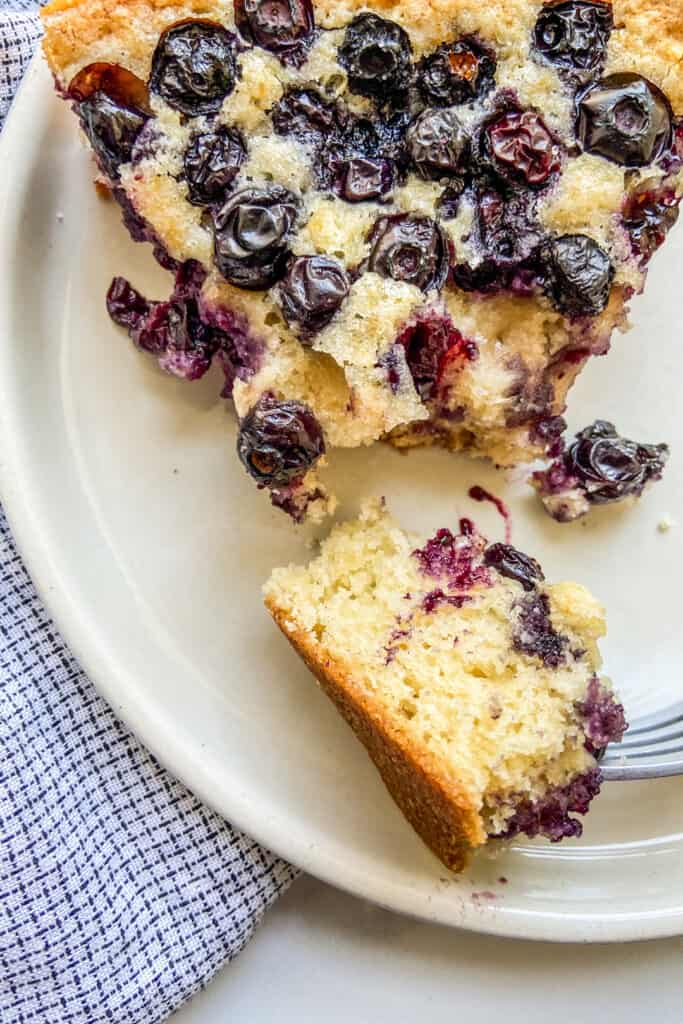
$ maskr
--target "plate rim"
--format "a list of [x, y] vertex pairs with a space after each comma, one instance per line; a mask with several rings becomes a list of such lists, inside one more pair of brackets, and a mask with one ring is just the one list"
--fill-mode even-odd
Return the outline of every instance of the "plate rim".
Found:
[[[13, 345], [8, 330], [0, 331], [0, 496], [14, 540], [40, 598], [81, 667], [115, 714], [172, 775], [234, 826], [291, 863], [331, 885], [383, 907], [414, 918], [494, 936], [561, 942], [618, 942], [679, 936], [683, 933], [683, 908], [667, 911], [616, 912], [609, 916], [534, 910], [488, 905], [485, 912], [470, 897], [447, 904], [431, 904], [418, 892], [352, 869], [324, 850], [277, 828], [277, 824], [249, 813], [248, 802], [225, 777], [219, 792], [211, 783], [213, 778], [203, 767], [200, 748], [188, 749], [180, 733], [168, 728], [162, 715], [155, 719], [136, 690], [125, 683], [129, 674], [109, 662], [87, 631], [79, 627], [79, 605], [53, 563], [39, 517], [28, 502], [28, 483], [11, 441], [13, 429], [11, 374], [2, 371]], [[40, 51], [32, 59], [8, 115], [0, 140], [0, 266], [11, 257], [12, 232], [3, 231], [16, 177], [8, 170], [26, 163], [24, 136], [36, 135], [53, 113], [51, 80]], [[0, 275], [0, 324], [8, 325], [12, 298], [9, 275]]]

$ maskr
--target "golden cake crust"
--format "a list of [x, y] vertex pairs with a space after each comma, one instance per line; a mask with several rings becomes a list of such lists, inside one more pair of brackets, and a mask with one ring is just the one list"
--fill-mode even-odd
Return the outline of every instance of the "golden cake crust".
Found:
[[[129, 69], [145, 78], [159, 34], [169, 25], [188, 17], [208, 17], [230, 26], [234, 23], [231, 0], [187, 0], [183, 3], [159, 0], [55, 0], [41, 10], [45, 30], [44, 49], [51, 69], [62, 83], [67, 83], [79, 68], [94, 60], [125, 58]], [[315, 0], [316, 21], [324, 28], [344, 26], [358, 11], [370, 8], [409, 27], [417, 54], [461, 33], [477, 33], [497, 45], [502, 56], [526, 55], [531, 26], [541, 5], [537, 0], [500, 0], [486, 4], [478, 0], [360, 0]], [[683, 113], [683, 5], [677, 0], [618, 0], [613, 4], [615, 28], [610, 41], [606, 72], [637, 69], [666, 91], [676, 113]]]
[[459, 872], [465, 867], [469, 851], [485, 843], [486, 835], [481, 817], [465, 788], [452, 779], [445, 780], [443, 769], [429, 751], [413, 743], [354, 682], [352, 675], [341, 662], [323, 651], [304, 630], [296, 627], [290, 610], [278, 606], [270, 595], [264, 601], [275, 622], [308, 667], [366, 749], [396, 804], [428, 847], [451, 870]]

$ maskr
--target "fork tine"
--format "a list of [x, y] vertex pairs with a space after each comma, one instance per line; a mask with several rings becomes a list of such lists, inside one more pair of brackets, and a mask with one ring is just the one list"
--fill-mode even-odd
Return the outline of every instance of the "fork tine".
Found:
[[674, 724], [683, 720], [683, 702], [668, 707], [659, 711], [637, 718], [628, 731], [629, 737], [668, 725]]
[[670, 761], [655, 759], [648, 763], [639, 762], [633, 763], [616, 761], [615, 763], [601, 764], [602, 777], [604, 781], [632, 781], [675, 776], [683, 774], [683, 758], [678, 758]]
[[617, 745], [617, 749], [621, 751], [661, 745], [679, 739], [683, 738], [683, 726], [677, 730], [671, 731], [665, 729], [661, 732], [651, 731], [646, 733], [642, 733], [636, 738], [631, 739], [631, 732], [627, 733], [625, 739]]
[[635, 720], [621, 743], [610, 744], [598, 759], [604, 781], [649, 779], [683, 774], [683, 701]]

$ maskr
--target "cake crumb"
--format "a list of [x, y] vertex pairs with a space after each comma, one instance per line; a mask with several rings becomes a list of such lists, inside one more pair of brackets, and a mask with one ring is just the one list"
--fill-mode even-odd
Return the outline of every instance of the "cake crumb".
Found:
[[660, 533], [667, 533], [677, 525], [676, 521], [669, 517], [664, 517], [657, 523], [657, 531]]

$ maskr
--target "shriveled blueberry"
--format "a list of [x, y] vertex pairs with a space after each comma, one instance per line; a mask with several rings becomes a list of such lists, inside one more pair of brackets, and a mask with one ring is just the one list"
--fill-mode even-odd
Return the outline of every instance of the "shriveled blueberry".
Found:
[[301, 402], [291, 400], [282, 401], [269, 394], [264, 394], [242, 420], [237, 441], [238, 455], [247, 472], [262, 486], [281, 487], [301, 478], [325, 451], [325, 444], [321, 427], [310, 408]]
[[198, 379], [206, 373], [223, 340], [222, 332], [207, 324], [201, 319], [197, 302], [191, 287], [184, 287], [181, 267], [173, 294], [168, 301], [149, 302], [123, 278], [114, 278], [107, 294], [107, 309], [113, 320], [127, 330], [135, 345], [142, 350], [156, 356], [161, 368], [172, 375], [188, 380]]
[[543, 187], [561, 167], [561, 148], [539, 115], [532, 111], [509, 110], [486, 125], [484, 129], [484, 149], [497, 173], [506, 181], [535, 188]]
[[172, 107], [190, 116], [211, 113], [218, 110], [223, 100], [233, 89], [236, 78], [234, 35], [218, 24], [210, 21], [184, 21], [166, 30], [161, 36], [154, 52], [149, 87], [152, 92], [160, 96]]
[[392, 163], [387, 160], [358, 157], [345, 162], [340, 183], [340, 196], [348, 202], [361, 202], [380, 198], [385, 195], [391, 190], [394, 180], [394, 169]]
[[424, 291], [441, 288], [447, 276], [449, 263], [448, 243], [440, 226], [430, 218], [405, 214], [381, 217], [375, 224], [370, 237], [371, 250], [368, 262], [368, 269], [383, 276], [414, 285]]
[[546, 278], [546, 290], [557, 309], [570, 316], [597, 315], [603, 311], [608, 303], [614, 272], [614, 268], [607, 253], [590, 237], [580, 234], [559, 236], [549, 241], [543, 250], [542, 261]]
[[543, 239], [543, 232], [535, 216], [535, 209], [529, 193], [515, 193], [505, 196], [496, 190], [488, 189], [477, 192], [476, 199], [477, 224], [480, 242], [485, 259], [493, 261], [500, 269], [509, 267], [528, 259]]
[[632, 73], [618, 73], [605, 78], [583, 94], [579, 101], [576, 127], [577, 135], [586, 152], [598, 155], [624, 166], [641, 167], [657, 160], [670, 147], [672, 136], [672, 115], [669, 101], [661, 90], [647, 79]]
[[468, 102], [489, 92], [494, 82], [496, 60], [492, 53], [475, 40], [467, 38], [443, 45], [420, 61], [417, 66], [417, 86], [425, 102], [435, 107], [447, 107]]
[[422, 177], [429, 179], [439, 179], [456, 175], [463, 170], [466, 160], [469, 144], [468, 136], [463, 125], [453, 111], [426, 108], [411, 124], [406, 134], [407, 149], [413, 166]]
[[102, 91], [96, 91], [81, 102], [78, 108], [78, 114], [81, 124], [102, 169], [114, 181], [118, 176], [119, 167], [131, 160], [135, 141], [148, 119], [148, 115], [142, 111], [123, 106]]
[[191, 140], [184, 157], [184, 171], [188, 189], [188, 196], [191, 202], [197, 205], [208, 205], [222, 199], [235, 178], [246, 155], [246, 148], [241, 135], [237, 130], [222, 127], [214, 131], [196, 134]]
[[581, 431], [565, 453], [563, 461], [566, 471], [579, 482], [591, 504], [603, 504], [617, 501], [625, 497], [641, 494], [647, 482], [660, 478], [670, 450], [666, 444], [651, 445], [634, 442], [620, 436], [613, 424], [607, 421], [598, 420], [590, 426]]
[[612, 4], [601, 2], [589, 2], [585, 0], [564, 0], [544, 6], [539, 14], [534, 30], [533, 51], [548, 63], [567, 72], [578, 73], [583, 77], [601, 67], [605, 59], [607, 45], [613, 25]]
[[388, 101], [407, 90], [410, 80], [412, 47], [408, 36], [404, 29], [394, 22], [372, 13], [364, 13], [357, 16], [347, 27], [344, 39], [338, 51], [338, 61], [347, 72], [350, 91], [384, 102]]
[[292, 58], [295, 62], [301, 58], [307, 44], [311, 41], [314, 30], [314, 15], [311, 0], [234, 0], [235, 22], [243, 38], [252, 43], [276, 54], [284, 59]]
[[274, 130], [277, 134], [296, 138], [304, 142], [318, 141], [323, 137], [339, 130], [340, 124], [340, 111], [337, 105], [326, 100], [313, 88], [292, 88], [285, 93], [272, 109], [271, 116]]
[[286, 263], [288, 238], [297, 218], [298, 201], [295, 195], [280, 185], [273, 185], [267, 188], [247, 188], [233, 194], [220, 209], [214, 212], [214, 256], [219, 271], [230, 283], [246, 289], [255, 290], [267, 288], [283, 275]]
[[134, 110], [150, 113], [148, 88], [146, 84], [134, 74], [120, 65], [104, 62], [95, 62], [84, 67], [75, 75], [69, 84], [67, 91], [68, 97], [80, 103], [96, 92], [103, 92], [119, 105]]
[[672, 186], [660, 183], [657, 179], [648, 179], [637, 186], [626, 198], [622, 212], [623, 224], [629, 235], [633, 251], [642, 264], [646, 264], [655, 252], [663, 243], [668, 232], [678, 219], [680, 198]]
[[530, 294], [537, 285], [536, 252], [546, 237], [536, 217], [535, 194], [527, 190], [502, 191], [484, 187], [474, 190], [473, 195], [476, 214], [472, 239], [480, 259], [475, 265], [457, 264], [453, 269], [453, 278], [456, 285], [464, 290], [486, 293], [495, 293], [507, 290], [520, 294]]
[[150, 303], [124, 278], [119, 276], [114, 278], [107, 293], [106, 302], [108, 312], [112, 320], [129, 331], [134, 330], [149, 313]]
[[497, 570], [500, 574], [521, 584], [525, 591], [531, 591], [536, 587], [538, 582], [544, 580], [544, 575], [540, 565], [535, 559], [520, 551], [512, 545], [503, 543], [496, 543], [489, 546], [484, 553], [484, 564]]
[[320, 255], [297, 257], [290, 262], [286, 274], [279, 287], [279, 297], [284, 316], [288, 323], [298, 325], [303, 336], [307, 337], [323, 328], [332, 318], [347, 296], [350, 288], [350, 278], [343, 266], [332, 258]]
[[321, 188], [329, 190], [349, 202], [358, 202], [381, 198], [389, 193], [394, 184], [396, 176], [396, 163], [392, 157], [395, 150], [393, 135], [385, 122], [375, 121], [368, 118], [351, 116], [346, 119], [343, 128], [331, 134], [321, 145], [316, 156], [315, 167], [316, 178]]

